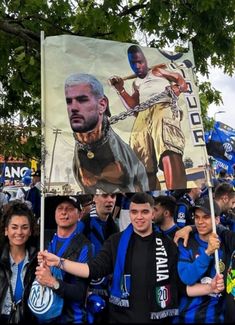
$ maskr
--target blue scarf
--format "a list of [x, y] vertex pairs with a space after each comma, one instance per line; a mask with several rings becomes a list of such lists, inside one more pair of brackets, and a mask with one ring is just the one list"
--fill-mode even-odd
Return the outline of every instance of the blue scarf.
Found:
[[[153, 285], [152, 296], [150, 299], [151, 308], [150, 319], [160, 319], [165, 317], [178, 315], [178, 296], [177, 281], [171, 277], [175, 276], [175, 272], [170, 272], [169, 267], [173, 262], [169, 263], [171, 259], [170, 250], [172, 247], [172, 241], [165, 236], [154, 231], [155, 235], [155, 241], [156, 245], [153, 245], [153, 251], [152, 253], [153, 263], [150, 264], [154, 267], [150, 271], [150, 273], [156, 279], [153, 279]], [[124, 274], [125, 266], [127, 262], [127, 254], [128, 248], [133, 232], [133, 227], [131, 223], [123, 232], [119, 242], [113, 276], [113, 279], [111, 288], [109, 302], [120, 307], [129, 308], [129, 298], [131, 286], [131, 276], [127, 274]], [[157, 300], [160, 293], [164, 291], [164, 290], [168, 292], [167, 299], [164, 301]], [[158, 271], [158, 264], [161, 271], [162, 261], [166, 260], [164, 272]], [[166, 251], [167, 255], [161, 253]], [[169, 273], [169, 276], [165, 275]]]
[[23, 285], [21, 278], [21, 275], [24, 263], [24, 258], [18, 265], [17, 277], [15, 291], [14, 296], [15, 302], [17, 302], [22, 299], [23, 293], [24, 288]]
[[[102, 246], [104, 241], [105, 241], [103, 231], [103, 227], [105, 223], [106, 222], [101, 220], [97, 217], [91, 217], [90, 226], [91, 226], [90, 241], [94, 244], [95, 248], [95, 255], [97, 255], [100, 250]], [[98, 238], [97, 233], [98, 233], [100, 238]]]
[[110, 293], [110, 302], [127, 307], [129, 306], [129, 301], [127, 298], [129, 294], [127, 291], [128, 290], [127, 286], [124, 285], [123, 281], [124, 273], [124, 269], [127, 251], [130, 239], [133, 233], [133, 228], [132, 224], [128, 224], [130, 225], [124, 230], [119, 243], [118, 249], [115, 266], [114, 270], [113, 277], [112, 285]]
[[[90, 213], [90, 232], [88, 238], [94, 246], [95, 252], [95, 256], [98, 254], [105, 240], [104, 227], [107, 221], [103, 221], [98, 217], [95, 205], [92, 206]], [[109, 288], [110, 278], [111, 277], [107, 276], [95, 280], [93, 279], [91, 280], [90, 287], [91, 291], [96, 294], [101, 296], [106, 297], [110, 294], [108, 294]]]

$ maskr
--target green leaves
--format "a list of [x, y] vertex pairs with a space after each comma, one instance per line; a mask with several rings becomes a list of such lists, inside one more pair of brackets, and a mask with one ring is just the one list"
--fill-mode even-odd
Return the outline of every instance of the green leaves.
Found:
[[214, 103], [217, 105], [223, 104], [223, 99], [222, 101], [221, 93], [213, 87], [212, 87], [210, 82], [207, 81], [202, 83], [199, 86], [199, 95], [201, 107], [201, 113], [205, 130], [208, 130], [212, 128], [214, 123], [213, 119], [208, 119], [207, 116], [207, 112], [210, 104]]

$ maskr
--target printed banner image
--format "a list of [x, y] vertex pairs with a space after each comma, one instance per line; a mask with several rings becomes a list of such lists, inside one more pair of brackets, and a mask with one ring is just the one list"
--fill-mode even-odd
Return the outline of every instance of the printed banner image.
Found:
[[205, 167], [207, 159], [198, 93], [193, 71], [194, 63], [192, 50], [182, 54], [174, 54], [161, 50], [125, 43], [73, 36], [64, 36], [47, 37], [43, 42], [44, 52], [44, 61], [43, 74], [45, 98], [44, 109], [45, 141], [45, 168], [46, 184], [53, 193], [60, 194], [65, 186], [69, 187], [72, 193], [94, 194], [192, 188], [200, 186], [205, 180]]

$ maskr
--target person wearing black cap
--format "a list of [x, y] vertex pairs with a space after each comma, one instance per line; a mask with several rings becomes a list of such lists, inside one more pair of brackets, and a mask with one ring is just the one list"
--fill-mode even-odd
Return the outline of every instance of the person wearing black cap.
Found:
[[[220, 273], [225, 274], [226, 254], [226, 248], [223, 242], [221, 242], [218, 235], [213, 232], [209, 197], [204, 197], [196, 202], [194, 209], [194, 218], [196, 231], [190, 234], [186, 248], [180, 240], [178, 246], [179, 251], [178, 270], [179, 276], [182, 282], [187, 285], [193, 285], [197, 283], [210, 283], [216, 274], [214, 253], [216, 249], [218, 249]], [[220, 294], [202, 296], [190, 297], [183, 296], [180, 301], [179, 318], [179, 323], [219, 323], [223, 322], [224, 316], [224, 296]], [[219, 222], [220, 209], [217, 203], [213, 201], [215, 216], [215, 220], [218, 225]]]
[[[216, 231], [219, 237], [225, 248], [226, 256], [225, 271], [226, 277], [225, 281], [226, 285], [225, 300], [226, 298], [225, 309], [225, 316], [224, 323], [235, 323], [235, 316], [234, 312], [235, 308], [235, 253], [235, 232], [229, 230], [220, 224], [216, 226]], [[187, 226], [176, 232], [176, 235], [174, 240], [177, 244], [180, 238], [183, 238], [185, 247], [188, 246], [188, 242], [189, 234], [191, 231], [195, 232], [195, 226]], [[219, 216], [221, 212], [216, 209], [215, 214]], [[207, 213], [209, 208], [207, 203]]]
[[[53, 253], [61, 257], [66, 258], [72, 261], [89, 262], [92, 257], [93, 253], [92, 245], [88, 239], [82, 234], [77, 231], [77, 222], [78, 222], [81, 210], [80, 204], [78, 196], [59, 196], [56, 201], [55, 214], [55, 219], [57, 226], [57, 231], [54, 235], [48, 247], [48, 251]], [[76, 276], [72, 276], [65, 272], [64, 273], [63, 280], [57, 279], [52, 275], [50, 269], [44, 265], [39, 267], [36, 273], [38, 281], [44, 286], [50, 287], [59, 295], [64, 298], [64, 305], [62, 313], [56, 321], [59, 323], [82, 323], [86, 321], [85, 314], [85, 302], [89, 281]]]
[[27, 192], [25, 195], [25, 200], [30, 201], [32, 205], [32, 209], [35, 216], [38, 220], [40, 218], [41, 204], [41, 184], [40, 180], [41, 176], [41, 172], [42, 171], [38, 170], [32, 173], [31, 172], [32, 180], [32, 186]]

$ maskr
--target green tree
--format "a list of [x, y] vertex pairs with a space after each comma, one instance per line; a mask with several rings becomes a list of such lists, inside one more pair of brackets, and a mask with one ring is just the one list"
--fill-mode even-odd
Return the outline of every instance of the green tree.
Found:
[[[40, 159], [40, 145], [42, 141], [40, 134], [40, 39], [40, 30], [44, 31], [46, 37], [55, 35], [68, 34], [128, 42], [137, 42], [136, 31], [140, 31], [145, 37], [147, 46], [162, 48], [173, 44], [179, 51], [184, 51], [188, 41], [192, 41], [197, 71], [204, 75], [208, 75], [208, 65], [221, 67], [225, 73], [232, 75], [235, 67], [234, 54], [234, 16], [235, 2], [231, 0], [150, 0], [105, 0], [101, 1], [87, 0], [2, 0], [0, 6], [0, 79], [1, 83], [0, 94], [0, 118], [3, 123], [0, 127], [0, 154], [23, 156], [27, 159], [32, 158]], [[211, 126], [206, 117], [209, 104], [213, 102], [219, 104], [222, 100], [219, 92], [211, 87], [209, 82], [200, 85], [200, 97], [202, 108], [204, 124], [206, 128]], [[22, 136], [29, 140], [22, 146]], [[16, 112], [20, 114], [19, 119], [15, 121]]]

